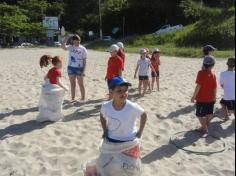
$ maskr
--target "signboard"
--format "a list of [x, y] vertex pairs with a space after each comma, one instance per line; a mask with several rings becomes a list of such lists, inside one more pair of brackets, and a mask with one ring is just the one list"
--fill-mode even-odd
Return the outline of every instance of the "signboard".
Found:
[[45, 17], [43, 21], [43, 25], [46, 29], [51, 30], [58, 30], [59, 26], [58, 17]]
[[89, 35], [90, 37], [94, 36], [94, 32], [93, 31], [89, 31]]

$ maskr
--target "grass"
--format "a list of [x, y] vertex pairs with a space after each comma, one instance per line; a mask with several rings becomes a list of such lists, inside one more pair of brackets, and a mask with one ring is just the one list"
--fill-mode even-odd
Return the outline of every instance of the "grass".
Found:
[[[133, 46], [132, 44], [126, 43], [124, 40], [123, 42], [125, 43], [126, 47], [126, 52], [131, 53], [138, 53], [140, 49], [141, 48], [145, 47], [146, 48], [152, 49], [153, 48], [159, 48], [162, 52], [163, 55], [169, 56], [182, 57], [199, 58], [203, 56], [202, 49], [200, 46], [199, 48], [193, 47], [178, 47], [173, 44], [155, 45], [148, 44], [146, 45], [137, 45]], [[85, 46], [89, 49], [101, 51], [107, 51], [107, 50], [111, 44], [118, 42], [116, 41], [110, 42], [100, 41], [96, 41], [94, 42], [93, 42], [85, 44]], [[218, 58], [225, 58], [235, 56], [235, 50], [231, 49], [229, 50], [219, 50], [215, 52], [215, 56]]]

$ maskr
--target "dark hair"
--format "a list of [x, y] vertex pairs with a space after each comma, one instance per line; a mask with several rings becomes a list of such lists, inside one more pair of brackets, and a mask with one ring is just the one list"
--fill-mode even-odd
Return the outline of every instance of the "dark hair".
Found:
[[49, 55], [43, 55], [40, 59], [40, 66], [41, 68], [46, 67], [51, 63], [52, 59], [53, 58]]
[[56, 56], [52, 58], [52, 56], [48, 55], [43, 55], [40, 59], [40, 66], [41, 68], [46, 67], [47, 67], [51, 62], [53, 66], [54, 64], [54, 66], [58, 64], [60, 62], [61, 64], [63, 59], [59, 56]]
[[74, 35], [72, 38], [72, 41], [81, 41], [81, 39], [78, 35]]
[[206, 69], [211, 68], [215, 66], [215, 64], [209, 64], [211, 65], [207, 64], [203, 64], [204, 68]]
[[235, 58], [228, 58], [228, 60], [227, 64], [230, 68], [234, 68], [235, 66]]
[[206, 50], [203, 50], [204, 55], [208, 55], [210, 51]]

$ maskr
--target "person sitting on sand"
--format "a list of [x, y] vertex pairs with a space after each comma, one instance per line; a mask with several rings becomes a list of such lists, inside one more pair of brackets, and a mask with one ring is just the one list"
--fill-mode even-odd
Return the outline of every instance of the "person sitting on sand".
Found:
[[122, 74], [123, 66], [123, 62], [121, 58], [118, 55], [119, 47], [116, 45], [112, 45], [109, 50], [109, 51], [111, 55], [111, 57], [109, 59], [107, 67], [107, 71], [105, 79], [107, 81], [109, 92], [109, 99], [113, 98], [111, 96], [110, 90], [111, 90], [110, 84], [111, 80], [115, 77], [123, 75]]
[[74, 35], [73, 37], [72, 35], [72, 41], [73, 45], [66, 45], [70, 37], [66, 37], [66, 38], [62, 45], [62, 49], [69, 51], [69, 61], [67, 71], [68, 69], [68, 74], [70, 79], [71, 87], [71, 93], [72, 101], [75, 101], [77, 79], [80, 88], [81, 94], [81, 102], [85, 102], [85, 97], [86, 91], [85, 93], [84, 79], [87, 66], [87, 51], [85, 47], [80, 44], [81, 40], [79, 36], [78, 35]]
[[44, 79], [46, 80], [48, 79], [51, 84], [54, 84], [59, 86], [65, 90], [65, 91], [69, 91], [68, 90], [65, 85], [61, 82], [61, 78], [62, 76], [61, 71], [63, 64], [62, 65], [63, 61], [62, 58], [58, 56], [53, 57], [53, 58], [49, 55], [45, 55], [40, 58], [40, 66], [41, 68], [46, 67], [51, 63], [53, 66], [48, 72]]
[[[137, 66], [135, 72], [134, 78], [135, 78], [136, 80], [138, 71], [139, 71], [139, 94], [142, 96], [144, 96], [146, 93], [149, 82], [150, 67], [152, 71], [155, 72], [155, 70], [151, 63], [150, 59], [147, 58], [147, 50], [145, 49], [141, 49], [140, 51], [141, 57], [138, 61]], [[142, 91], [142, 86], [144, 90], [143, 89], [143, 94]]]
[[222, 87], [224, 90], [224, 96], [220, 103], [221, 103], [222, 106], [224, 111], [224, 115], [225, 121], [227, 121], [229, 120], [229, 116], [230, 112], [228, 111], [234, 111], [234, 115], [235, 113], [235, 58], [229, 58], [227, 64], [228, 66], [228, 70], [221, 73], [220, 76], [220, 83]]
[[155, 72], [152, 71], [152, 90], [154, 90], [154, 85], [156, 81], [157, 84], [157, 91], [160, 91], [160, 84], [159, 80], [160, 72], [159, 68], [161, 63], [160, 60], [160, 50], [156, 48], [157, 49], [153, 49], [152, 54], [151, 61], [153, 68], [154, 66]]
[[196, 100], [197, 107], [196, 114], [199, 119], [200, 122], [202, 127], [201, 131], [205, 134], [208, 134], [209, 130], [209, 126], [211, 121], [213, 118], [214, 106], [216, 101], [217, 87], [217, 81], [215, 73], [213, 72], [213, 68], [215, 64], [215, 58], [212, 56], [207, 56], [204, 58], [203, 67], [204, 69], [198, 72], [198, 74], [196, 82], [197, 86], [196, 86], [194, 94], [191, 100], [194, 103]]
[[125, 53], [124, 44], [122, 42], [118, 42], [117, 45], [119, 47], [118, 56], [122, 59], [123, 63], [123, 72], [125, 68], [125, 66], [126, 54]]

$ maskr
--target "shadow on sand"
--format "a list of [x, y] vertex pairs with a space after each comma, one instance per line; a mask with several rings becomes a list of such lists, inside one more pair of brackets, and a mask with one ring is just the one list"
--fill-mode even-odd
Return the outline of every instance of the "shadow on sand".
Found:
[[34, 108], [23, 109], [13, 110], [12, 112], [2, 113], [0, 115], [0, 120], [4, 120], [2, 119], [6, 118], [10, 116], [21, 116], [27, 114], [27, 113], [36, 112], [38, 111], [38, 107], [32, 107]]

